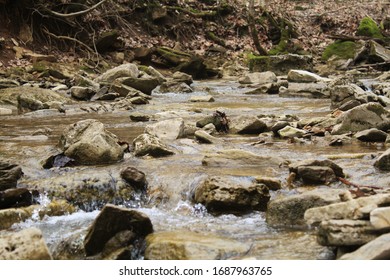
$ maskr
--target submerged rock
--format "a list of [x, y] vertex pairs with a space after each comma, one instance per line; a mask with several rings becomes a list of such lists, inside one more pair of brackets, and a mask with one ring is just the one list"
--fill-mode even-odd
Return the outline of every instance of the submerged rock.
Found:
[[252, 210], [256, 210], [265, 211], [270, 197], [268, 188], [264, 185], [249, 180], [243, 177], [210, 177], [197, 187], [194, 192], [194, 201], [205, 205], [210, 212], [219, 213], [240, 213]]
[[52, 258], [50, 254], [46, 244], [43, 238], [40, 230], [36, 228], [29, 228], [24, 230], [14, 233], [3, 235], [0, 236], [0, 259], [5, 260], [51, 260]]
[[147, 236], [146, 241], [145, 259], [152, 260], [206, 260], [229, 259], [233, 257], [238, 257], [244, 254], [250, 250], [249, 245], [233, 240], [209, 234], [207, 235], [190, 231], [177, 231], [173, 232], [160, 232], [151, 234]]

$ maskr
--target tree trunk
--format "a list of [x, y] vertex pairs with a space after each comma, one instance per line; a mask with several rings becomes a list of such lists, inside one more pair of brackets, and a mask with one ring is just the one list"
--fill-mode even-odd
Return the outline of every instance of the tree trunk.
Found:
[[262, 47], [259, 40], [257, 31], [255, 23], [254, 8], [254, 0], [249, 0], [248, 15], [248, 23], [253, 42], [257, 51], [260, 55], [267, 55], [267, 51]]

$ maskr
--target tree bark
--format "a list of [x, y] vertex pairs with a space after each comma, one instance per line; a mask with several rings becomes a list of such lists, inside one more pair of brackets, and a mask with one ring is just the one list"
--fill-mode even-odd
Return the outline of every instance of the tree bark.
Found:
[[267, 55], [267, 51], [261, 46], [258, 36], [258, 34], [255, 23], [254, 8], [254, 0], [249, 0], [248, 13], [248, 23], [253, 42], [257, 51], [260, 55]]

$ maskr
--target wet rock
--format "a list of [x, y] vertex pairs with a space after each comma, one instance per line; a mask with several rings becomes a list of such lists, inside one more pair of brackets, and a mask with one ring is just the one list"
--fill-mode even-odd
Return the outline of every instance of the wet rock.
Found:
[[74, 86], [70, 89], [71, 95], [72, 97], [76, 99], [83, 100], [90, 100], [91, 98], [95, 93], [96, 92], [87, 87], [75, 86]]
[[358, 106], [362, 104], [360, 101], [356, 100], [350, 100], [346, 102], [339, 106], [339, 110], [343, 111], [347, 111]]
[[340, 259], [343, 260], [386, 260], [390, 259], [390, 233], [384, 234], [369, 242], [362, 246], [354, 252], [343, 255]]
[[127, 98], [129, 97], [125, 98], [132, 104], [136, 105], [140, 105], [149, 104], [149, 103], [148, 99], [144, 98], [145, 97], [137, 96], [139, 97], [135, 97]]
[[275, 136], [280, 136], [279, 131], [280, 130], [288, 126], [290, 126], [290, 123], [286, 121], [279, 121], [275, 123], [271, 128], [271, 130]]
[[302, 179], [306, 183], [320, 183], [318, 184], [329, 182], [334, 180], [338, 177], [344, 177], [344, 174], [342, 168], [333, 162], [329, 160], [305, 160], [303, 161], [299, 161], [295, 163], [289, 165], [289, 169], [290, 173], [296, 173], [296, 179]]
[[337, 135], [346, 133], [351, 132], [357, 132], [368, 129], [377, 127], [381, 123], [386, 120], [389, 116], [389, 112], [384, 109], [380, 104], [371, 102], [371, 103], [361, 105], [354, 108], [346, 112], [339, 118], [340, 124], [336, 125], [332, 130], [332, 134]]
[[191, 96], [190, 101], [191, 102], [214, 102], [215, 100], [212, 96], [208, 95], [210, 96]]
[[80, 230], [73, 233], [71, 235], [64, 238], [57, 244], [56, 244], [51, 248], [53, 260], [82, 260], [86, 259], [86, 256], [84, 248], [84, 241], [87, 230]]
[[330, 81], [330, 79], [327, 79], [320, 76], [316, 74], [312, 73], [308, 71], [300, 70], [290, 70], [288, 73], [288, 74], [287, 78], [289, 82], [302, 83], [308, 83]]
[[183, 82], [169, 81], [167, 81], [160, 85], [159, 92], [162, 93], [189, 93], [193, 92], [193, 90], [190, 86]]
[[137, 65], [130, 63], [126, 63], [128, 64], [123, 64], [107, 71], [95, 79], [96, 82], [100, 83], [104, 82], [108, 82], [108, 83], [112, 82], [118, 78], [123, 77], [127, 77], [138, 78], [139, 74], [139, 71]]
[[177, 70], [174, 74], [173, 72], [172, 79], [175, 81], [179, 83], [185, 83], [189, 86], [193, 83], [193, 79], [191, 75], [178, 71]]
[[277, 94], [280, 92], [280, 88], [283, 87], [288, 87], [288, 82], [283, 80], [282, 80], [280, 81], [279, 81], [271, 83], [262, 84], [258, 86], [253, 90], [251, 90], [244, 93], [247, 94], [249, 95], [252, 94]]
[[36, 205], [31, 206], [19, 208], [12, 208], [1, 210], [0, 211], [0, 230], [3, 230], [8, 229], [13, 225], [24, 221], [30, 218], [35, 210], [36, 210]]
[[275, 178], [266, 177], [262, 176], [258, 176], [256, 177], [255, 178], [256, 182], [260, 184], [263, 184], [267, 186], [269, 190], [275, 191], [281, 189], [282, 187], [281, 182], [279, 179]]
[[340, 201], [339, 195], [346, 192], [342, 190], [324, 189], [316, 189], [318, 190], [307, 191], [301, 194], [292, 195], [273, 199], [269, 202], [266, 216], [266, 220], [269, 225], [276, 226], [305, 226], [305, 221], [304, 217], [306, 210], [317, 207], [332, 204]]
[[8, 79], [6, 79], [0, 78], [0, 89], [7, 88], [15, 87], [20, 86], [20, 83], [14, 80]]
[[199, 142], [209, 144], [213, 144], [221, 142], [221, 140], [211, 135], [207, 132], [204, 130], [196, 130], [194, 134], [195, 137]]
[[238, 149], [229, 149], [225, 150], [222, 150], [215, 153], [209, 153], [204, 156], [202, 160], [202, 165], [207, 166], [234, 166], [251, 165], [255, 165], [259, 167], [275, 167], [285, 162], [284, 159], [276, 156], [264, 155], [259, 155], [251, 152]]
[[371, 128], [373, 129], [369, 129], [362, 131], [361, 131], [355, 134], [355, 137], [359, 140], [365, 142], [385, 142], [388, 135], [387, 133], [375, 128]]
[[32, 195], [30, 191], [24, 188], [12, 188], [14, 189], [9, 189], [4, 191], [0, 191], [0, 209], [13, 208], [29, 206], [32, 204]]
[[143, 156], [148, 155], [154, 157], [160, 157], [172, 155], [174, 154], [174, 151], [160, 141], [158, 137], [148, 134], [145, 133], [138, 136], [138, 137], [133, 140], [133, 148], [135, 156]]
[[265, 211], [267, 207], [267, 203], [270, 199], [269, 190], [265, 185], [256, 183], [255, 181], [242, 177], [222, 177], [217, 176], [213, 177], [210, 177], [199, 185], [194, 192], [194, 202], [204, 204], [208, 211], [216, 213], [240, 213], [253, 210]]
[[108, 241], [117, 235], [124, 231], [131, 231], [133, 234], [127, 236], [130, 237], [126, 241], [127, 245], [131, 245], [136, 239], [145, 238], [145, 236], [153, 232], [153, 227], [149, 218], [144, 214], [140, 212], [107, 204], [102, 210], [90, 227], [84, 241], [84, 246], [87, 257], [102, 252]]
[[120, 173], [121, 178], [123, 179], [132, 186], [133, 186], [140, 189], [145, 189], [147, 185], [147, 182], [145, 173], [139, 170], [134, 167], [127, 167], [123, 169], [122, 169]]
[[84, 164], [88, 165], [115, 162], [123, 158], [124, 148], [118, 144], [118, 140], [116, 136], [105, 129], [103, 124], [96, 120], [88, 119], [86, 120], [82, 120], [67, 127], [62, 134], [59, 143], [60, 147], [64, 152], [65, 156], [72, 158], [79, 164]]
[[331, 102], [331, 108], [333, 109], [341, 107], [345, 112], [349, 107], [349, 109], [353, 108], [355, 104], [359, 105], [373, 101], [377, 101], [377, 97], [365, 91], [360, 87], [355, 84], [351, 84], [341, 85], [337, 84], [329, 87]]
[[160, 83], [157, 78], [151, 77], [143, 77], [139, 78], [129, 77], [126, 77], [122, 78], [118, 78], [117, 80], [118, 82], [136, 89], [147, 95], [151, 95], [152, 92]]
[[196, 233], [191, 231], [177, 231], [173, 232], [158, 232], [147, 236], [146, 241], [145, 259], [152, 260], [205, 260], [228, 259], [242, 255], [244, 255], [250, 249], [249, 246], [240, 242], [226, 238], [221, 237], [210, 234], [205, 235], [200, 233]]
[[267, 72], [259, 72], [249, 73], [247, 74], [243, 77], [239, 79], [239, 83], [244, 84], [262, 84], [273, 83], [277, 81], [277, 77], [274, 73], [270, 71], [265, 71]]
[[16, 187], [17, 183], [17, 182], [21, 177], [23, 173], [21, 167], [15, 164], [12, 164], [4, 161], [0, 161], [0, 191], [3, 191], [7, 189], [14, 188]]
[[183, 137], [184, 133], [184, 123], [183, 119], [179, 118], [175, 119], [172, 119], [160, 121], [156, 123], [148, 125], [145, 128], [145, 133], [155, 136], [162, 140], [170, 140], [170, 141]]
[[287, 74], [290, 70], [295, 69], [299, 69], [304, 70], [311, 71], [313, 67], [313, 57], [306, 55], [288, 54], [283, 55], [269, 56], [254, 56], [250, 58], [249, 63], [249, 67], [251, 71], [258, 72], [272, 71], [277, 75], [283, 75]]
[[279, 96], [282, 97], [295, 97], [316, 98], [329, 98], [328, 88], [327, 84], [322, 82], [314, 83], [294, 83], [290, 82], [288, 85], [288, 88], [283, 88], [282, 86], [279, 90]]
[[14, 233], [13, 233], [0, 236], [0, 259], [5, 260], [51, 260], [52, 258], [50, 254], [46, 244], [43, 238], [40, 230], [36, 228], [30, 228]]
[[211, 115], [213, 116], [207, 116], [201, 119], [196, 122], [196, 127], [200, 128], [204, 128], [206, 126], [210, 124], [214, 125], [214, 128], [218, 131], [222, 131], [224, 127], [223, 123], [222, 125], [221, 117], [220, 117], [216, 114]]
[[136, 122], [146, 122], [150, 120], [150, 116], [149, 115], [136, 112], [132, 113], [131, 112], [130, 117], [129, 115], [131, 121]]
[[100, 101], [111, 100], [115, 100], [115, 99], [120, 97], [120, 94], [116, 92], [108, 92], [108, 88], [106, 87], [104, 87], [97, 92], [97, 93], [92, 96], [91, 101], [95, 101], [102, 100]]
[[8, 115], [12, 115], [13, 112], [12, 109], [4, 108], [0, 107], [0, 116]]
[[390, 61], [390, 50], [387, 49], [378, 43], [372, 40], [372, 41], [369, 42], [369, 60], [373, 63], [381, 62], [385, 62]]
[[385, 171], [390, 171], [390, 149], [388, 149], [375, 161], [374, 166], [380, 170]]
[[322, 221], [337, 219], [368, 219], [371, 211], [377, 208], [382, 205], [387, 205], [390, 201], [390, 194], [379, 194], [367, 197], [363, 197], [343, 202], [333, 204], [321, 207], [313, 208], [306, 211], [305, 215], [305, 219], [308, 224], [313, 225], [319, 224]]
[[303, 136], [308, 133], [306, 132], [308, 131], [292, 127], [289, 125], [288, 125], [277, 131], [280, 136], [280, 137], [285, 138], [291, 138], [298, 137], [298, 138]]
[[230, 126], [229, 132], [233, 133], [242, 134], [258, 134], [263, 132], [266, 130], [267, 126], [264, 122], [257, 118], [253, 116], [239, 116], [230, 119], [229, 128]]
[[379, 207], [370, 212], [370, 221], [373, 227], [378, 230], [387, 229], [389, 229], [390, 227], [390, 207]]
[[327, 246], [353, 246], [362, 245], [367, 243], [377, 238], [380, 234], [374, 230], [372, 226], [369, 221], [357, 220], [328, 220], [321, 222], [319, 227], [318, 232], [317, 240], [320, 245]]

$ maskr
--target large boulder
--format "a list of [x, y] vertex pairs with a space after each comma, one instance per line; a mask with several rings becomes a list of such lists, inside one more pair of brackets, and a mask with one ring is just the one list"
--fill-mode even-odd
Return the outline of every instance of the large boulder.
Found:
[[329, 79], [324, 78], [318, 75], [308, 71], [302, 70], [290, 70], [288, 73], [288, 74], [287, 78], [289, 82], [302, 83], [311, 83], [329, 81]]
[[233, 257], [239, 257], [249, 251], [250, 247], [243, 243], [230, 239], [208, 234], [207, 235], [190, 231], [176, 231], [172, 232], [160, 232], [151, 234], [146, 237], [146, 242], [145, 259], [152, 260], [212, 260], [225, 259]]
[[138, 239], [143, 238], [147, 235], [153, 232], [153, 227], [149, 217], [142, 213], [137, 211], [124, 208], [108, 204], [101, 211], [89, 229], [84, 241], [84, 247], [87, 256], [95, 255], [103, 251], [111, 239], [117, 235], [125, 232], [128, 238], [127, 242], [129, 246]]
[[242, 177], [222, 177], [217, 176], [213, 177], [209, 177], [196, 188], [194, 192], [194, 202], [204, 204], [207, 209], [211, 212], [218, 213], [236, 213], [245, 212], [251, 210], [256, 210], [265, 211], [270, 197], [268, 188], [264, 184], [260, 184], [253, 180]]
[[278, 75], [283, 75], [287, 74], [290, 70], [294, 69], [298, 69], [310, 71], [313, 69], [313, 58], [307, 55], [287, 54], [284, 55], [268, 56], [251, 56], [249, 59], [249, 67], [251, 71], [256, 72], [260, 72], [271, 71]]
[[357, 132], [368, 129], [377, 127], [381, 123], [387, 119], [390, 115], [388, 111], [383, 108], [379, 103], [370, 102], [356, 107], [344, 113], [339, 119], [340, 123], [333, 128], [332, 133], [337, 135], [352, 132]]
[[355, 84], [338, 84], [332, 85], [329, 89], [331, 101], [331, 109], [339, 108], [345, 111], [352, 108], [351, 105], [346, 106], [352, 102], [358, 105], [364, 104], [370, 102], [378, 101], [378, 97], [374, 94], [365, 91], [360, 87]]
[[129, 86], [140, 91], [144, 93], [144, 94], [151, 95], [152, 92], [160, 83], [158, 79], [154, 77], [142, 77], [138, 78], [130, 77], [126, 77], [117, 79], [117, 81], [127, 86]]
[[124, 147], [118, 144], [118, 138], [113, 134], [104, 128], [104, 124], [96, 120], [90, 119], [86, 119], [73, 124], [67, 127], [62, 134], [59, 143], [60, 147], [64, 152], [65, 156], [72, 158], [79, 164], [83, 164], [88, 165], [109, 163], [118, 161], [122, 159], [124, 154]]
[[167, 140], [171, 141], [180, 138], [184, 136], [184, 123], [183, 119], [179, 118], [177, 119], [171, 119], [160, 121], [156, 123], [148, 125], [145, 128], [145, 133], [156, 136], [157, 137], [162, 140]]
[[0, 260], [50, 260], [52, 259], [46, 244], [43, 238], [40, 230], [36, 228], [29, 228], [24, 230], [14, 233], [4, 235], [0, 235]]
[[126, 63], [128, 64], [123, 64], [107, 71], [95, 79], [96, 82], [101, 83], [105, 82], [110, 83], [117, 79], [117, 78], [126, 77], [138, 78], [139, 74], [139, 71], [137, 65], [130, 63]]
[[323, 82], [311, 83], [301, 83], [291, 82], [288, 84], [288, 88], [284, 87], [280, 87], [279, 92], [279, 96], [284, 97], [296, 97], [317, 98], [329, 98], [328, 88], [327, 84]]
[[14, 188], [16, 187], [18, 181], [22, 175], [22, 170], [20, 166], [3, 161], [0, 161], [0, 191], [3, 191], [7, 189]]
[[244, 134], [258, 134], [263, 132], [267, 129], [267, 125], [261, 120], [254, 116], [247, 116], [241, 115], [243, 116], [234, 117], [230, 119], [229, 126], [229, 130], [231, 133]]
[[340, 202], [340, 195], [346, 192], [342, 190], [322, 189], [307, 191], [301, 194], [299, 194], [272, 199], [268, 205], [266, 216], [266, 220], [269, 225], [276, 226], [305, 226], [305, 221], [304, 217], [306, 210], [317, 207], [327, 205], [338, 202]]
[[142, 156], [149, 155], [153, 157], [161, 157], [171, 155], [173, 155], [175, 152], [170, 148], [166, 145], [160, 141], [158, 137], [145, 133], [140, 135], [133, 140], [133, 148], [135, 156]]

